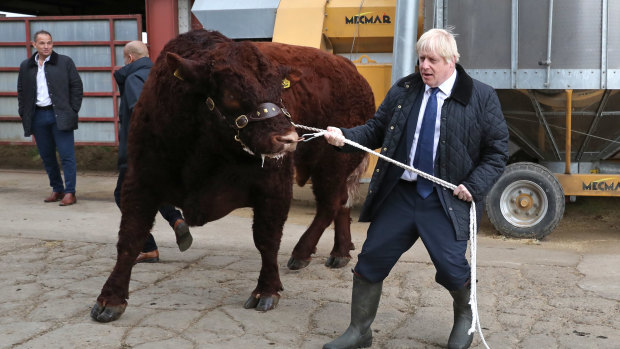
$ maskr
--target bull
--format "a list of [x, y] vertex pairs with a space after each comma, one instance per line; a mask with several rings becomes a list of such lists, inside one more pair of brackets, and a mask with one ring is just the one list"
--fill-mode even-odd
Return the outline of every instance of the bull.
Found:
[[351, 126], [363, 123], [373, 115], [375, 107], [371, 88], [352, 63], [344, 58], [311, 48], [273, 43], [234, 42], [217, 32], [200, 29], [183, 34], [166, 44], [151, 71], [132, 116], [128, 146], [129, 166], [122, 189], [121, 216], [116, 263], [91, 311], [91, 317], [100, 322], [117, 320], [126, 309], [131, 270], [147, 234], [151, 230], [158, 207], [164, 202], [182, 208], [189, 226], [200, 226], [223, 217], [236, 208], [249, 207], [253, 209], [253, 238], [262, 260], [257, 286], [244, 304], [244, 308], [268, 311], [277, 305], [283, 287], [279, 277], [277, 255], [292, 196], [293, 177], [300, 186], [311, 180], [316, 202], [316, 216], [297, 244], [287, 265], [291, 269], [299, 269], [308, 265], [324, 230], [334, 221], [336, 238], [326, 266], [336, 268], [346, 265], [351, 258], [350, 209], [351, 195], [367, 165], [367, 157], [362, 154], [345, 154], [337, 152], [323, 140], [301, 144], [295, 123], [324, 129], [327, 125]]

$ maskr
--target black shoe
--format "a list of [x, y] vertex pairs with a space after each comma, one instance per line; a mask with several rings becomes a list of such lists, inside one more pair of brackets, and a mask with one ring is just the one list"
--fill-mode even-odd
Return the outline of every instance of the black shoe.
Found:
[[181, 252], [186, 251], [191, 245], [193, 241], [192, 235], [189, 230], [189, 227], [186, 222], [182, 219], [178, 219], [174, 224], [174, 230], [178, 247]]

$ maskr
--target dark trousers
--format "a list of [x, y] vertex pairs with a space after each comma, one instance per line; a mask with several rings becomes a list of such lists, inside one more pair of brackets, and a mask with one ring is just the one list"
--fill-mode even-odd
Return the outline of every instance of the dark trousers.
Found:
[[449, 290], [459, 290], [470, 278], [470, 268], [465, 255], [467, 247], [467, 241], [456, 241], [455, 231], [442, 206], [436, 188], [428, 198], [424, 199], [417, 194], [414, 182], [407, 182], [400, 180], [386, 199], [369, 226], [367, 236], [354, 271], [372, 283], [384, 280], [402, 254], [412, 247], [419, 237], [424, 244], [436, 269], [435, 281]]
[[[57, 128], [56, 119], [53, 109], [37, 109], [35, 111], [32, 127], [32, 131], [36, 142], [37, 147], [49, 179], [50, 185], [54, 192], [76, 193], [76, 161], [74, 147], [74, 130], [62, 131]], [[65, 180], [64, 185], [56, 155], [57, 150], [60, 157]]]
[[[175, 222], [179, 219], [183, 219], [181, 212], [171, 205], [161, 205], [159, 209], [160, 214], [167, 220], [171, 227], [174, 227]], [[119, 170], [119, 174], [116, 187], [114, 191], [115, 202], [120, 209], [122, 183], [124, 179], [127, 169], [126, 167], [121, 167]], [[142, 252], [150, 252], [158, 249], [157, 245], [153, 236], [151, 233], [148, 233], [147, 238], [143, 247]]]

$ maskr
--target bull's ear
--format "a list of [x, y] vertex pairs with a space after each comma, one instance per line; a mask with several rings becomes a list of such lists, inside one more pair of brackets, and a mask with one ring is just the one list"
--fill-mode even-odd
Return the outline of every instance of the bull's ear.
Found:
[[174, 76], [180, 80], [191, 82], [197, 81], [199, 77], [199, 63], [195, 62], [195, 61], [183, 58], [176, 54], [171, 52], [167, 52], [166, 57], [166, 62], [171, 71], [173, 72]]
[[298, 82], [301, 78], [303, 74], [301, 71], [295, 68], [285, 67], [281, 68], [284, 70], [283, 87], [286, 88], [292, 86]]

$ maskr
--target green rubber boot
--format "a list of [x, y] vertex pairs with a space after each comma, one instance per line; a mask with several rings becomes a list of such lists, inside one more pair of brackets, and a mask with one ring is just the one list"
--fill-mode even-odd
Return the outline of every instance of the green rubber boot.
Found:
[[467, 334], [472, 322], [472, 311], [469, 303], [470, 295], [470, 286], [466, 286], [456, 291], [449, 291], [454, 300], [453, 302], [454, 316], [454, 324], [448, 342], [448, 349], [465, 349], [470, 347], [473, 339], [473, 334]]
[[371, 283], [354, 274], [353, 279], [353, 283], [350, 325], [342, 335], [333, 341], [324, 345], [322, 349], [347, 349], [366, 348], [372, 346], [372, 332], [370, 327], [375, 318], [382, 291], [382, 282], [375, 283]]

